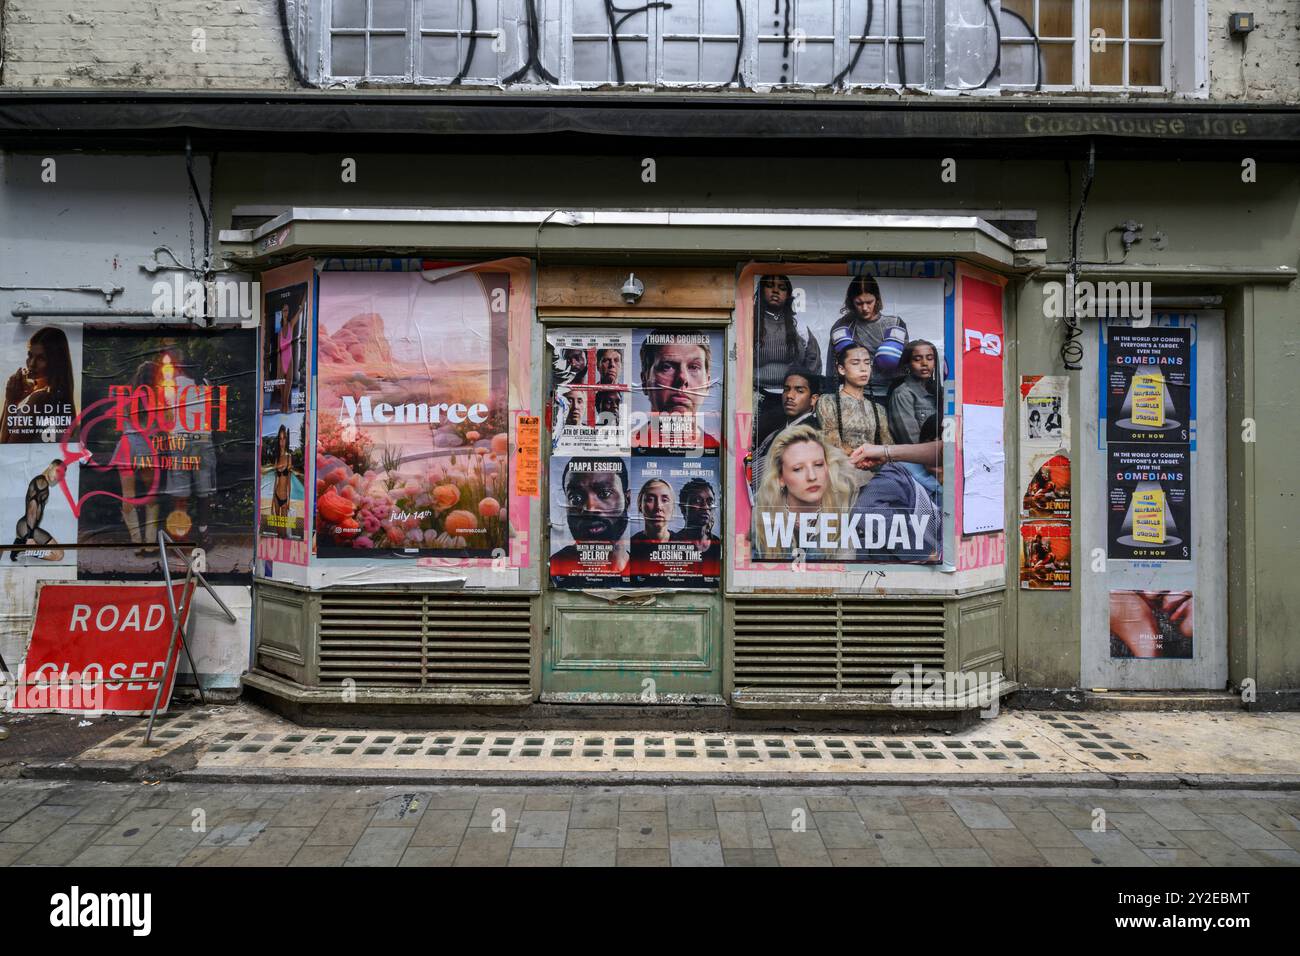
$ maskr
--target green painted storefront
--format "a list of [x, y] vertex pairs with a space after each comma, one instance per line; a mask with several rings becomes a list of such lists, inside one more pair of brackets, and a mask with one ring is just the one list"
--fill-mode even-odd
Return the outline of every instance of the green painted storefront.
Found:
[[[1066, 324], [1043, 313], [1049, 284], [1065, 282], [1087, 161], [1084, 141], [1056, 143], [1053, 154], [959, 159], [957, 184], [942, 181], [943, 144], [919, 144], [908, 157], [818, 156], [778, 148], [766, 156], [749, 141], [704, 156], [675, 149], [658, 158], [655, 182], [643, 182], [641, 160], [652, 144], [602, 154], [409, 153], [360, 154], [357, 183], [339, 183], [336, 163], [297, 153], [220, 155], [215, 182], [219, 251], [255, 271], [306, 256], [408, 255], [478, 260], [525, 256], [536, 270], [712, 270], [732, 276], [747, 262], [825, 263], [849, 260], [948, 260], [1005, 278], [1005, 390], [1010, 411], [1021, 375], [1067, 375], [1076, 476], [1089, 453], [1085, 423], [1095, 411], [1097, 319], [1083, 319], [1081, 369], [1068, 371], [1061, 356]], [[1069, 591], [1021, 591], [1013, 546], [1019, 466], [1013, 415], [1005, 420], [1007, 557], [991, 580], [935, 575], [927, 585], [871, 589], [734, 588], [729, 574], [715, 593], [664, 593], [648, 604], [552, 590], [547, 581], [544, 515], [532, 512], [529, 561], [512, 586], [324, 588], [255, 582], [255, 662], [245, 685], [297, 708], [371, 708], [590, 702], [688, 704], [762, 710], [891, 710], [887, 669], [915, 662], [930, 670], [1000, 672], [1000, 692], [1088, 688], [1088, 642], [1103, 642], [1082, 578], [1092, 572], [1093, 517], [1077, 515]], [[1207, 332], [1202, 375], [1215, 378], [1199, 412], [1211, 482], [1197, 506], [1221, 516], [1222, 548], [1207, 548], [1197, 573], [1214, 603], [1220, 639], [1204, 643], [1217, 666], [1180, 673], [1180, 684], [1131, 668], [1109, 690], [1254, 690], [1262, 704], [1285, 702], [1300, 682], [1293, 534], [1300, 512], [1293, 489], [1300, 458], [1291, 436], [1296, 404], [1297, 251], [1300, 247], [1300, 174], [1293, 159], [1262, 160], [1257, 181], [1246, 183], [1228, 146], [1209, 156], [1164, 155], [1149, 142], [1138, 156], [1119, 139], [1101, 142], [1078, 241], [1079, 281], [1148, 283], [1157, 310], [1194, 315]], [[402, 614], [421, 651], [417, 678], [403, 682], [347, 680], [373, 614], [379, 609]], [[536, 367], [546, 368], [545, 330], [574, 320], [559, 307], [537, 316], [527, 348]], [[582, 316], [582, 324], [629, 325], [614, 288], [608, 316]], [[668, 319], [723, 329], [734, 347], [733, 315]], [[1142, 228], [1127, 252], [1115, 228], [1131, 219]], [[542, 408], [546, 397], [534, 377], [531, 408]], [[941, 705], [970, 710], [972, 698]], [[889, 639], [854, 643], [864, 633]]]

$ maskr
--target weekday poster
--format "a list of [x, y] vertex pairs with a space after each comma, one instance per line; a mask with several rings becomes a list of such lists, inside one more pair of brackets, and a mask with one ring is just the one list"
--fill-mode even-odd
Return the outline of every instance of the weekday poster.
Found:
[[[945, 279], [940, 275], [914, 278], [788, 275], [774, 267], [743, 292], [753, 296], [754, 336], [752, 466], [751, 560], [776, 564], [872, 562], [938, 563], [941, 559], [943, 503], [939, 464], [942, 459], [941, 394], [948, 375], [945, 342]], [[913, 460], [904, 462], [885, 450], [906, 445]], [[1001, 422], [1001, 408], [988, 409]]]
[[87, 328], [83, 336], [82, 414], [78, 432], [86, 451], [79, 470], [78, 541], [82, 544], [107, 543], [127, 547], [78, 551], [79, 578], [156, 577], [158, 569], [157, 531], [163, 528], [175, 542], [206, 549], [209, 581], [244, 581], [251, 570], [256, 502], [256, 330], [180, 331], [163, 334], [151, 331]]
[[1185, 561], [1191, 560], [1191, 453], [1187, 446], [1141, 446], [1134, 444], [1112, 444], [1108, 450], [1108, 478], [1107, 501], [1108, 527], [1108, 557], [1114, 559]]
[[455, 271], [445, 274], [328, 272], [320, 274], [317, 385], [318, 394], [315, 505], [316, 553], [321, 557], [488, 557], [505, 552], [508, 542], [508, 326], [509, 276], [505, 273]]

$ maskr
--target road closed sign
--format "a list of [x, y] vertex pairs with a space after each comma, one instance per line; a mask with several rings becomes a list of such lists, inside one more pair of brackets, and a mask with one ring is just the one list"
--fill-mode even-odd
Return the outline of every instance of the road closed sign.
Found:
[[[32, 633], [23, 665], [7, 687], [0, 686], [11, 711], [145, 715], [151, 711], [159, 680], [166, 680], [159, 712], [165, 712], [175, 683], [176, 665], [164, 674], [173, 625], [165, 586], [157, 584], [68, 584], [48, 582], [39, 585]], [[183, 604], [184, 585], [173, 585], [176, 606]]]

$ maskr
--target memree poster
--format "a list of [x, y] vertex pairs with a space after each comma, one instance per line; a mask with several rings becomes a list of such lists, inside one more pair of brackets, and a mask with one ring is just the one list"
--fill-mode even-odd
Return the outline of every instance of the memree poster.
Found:
[[328, 272], [320, 274], [317, 388], [318, 392], [315, 519], [316, 553], [321, 557], [493, 557], [507, 554], [509, 485], [508, 332], [509, 277], [508, 273], [453, 271], [445, 274]]

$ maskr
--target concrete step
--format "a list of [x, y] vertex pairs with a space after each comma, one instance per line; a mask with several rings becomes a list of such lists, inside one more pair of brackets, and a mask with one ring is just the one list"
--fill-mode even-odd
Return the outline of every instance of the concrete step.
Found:
[[1226, 691], [1143, 691], [1117, 690], [1113, 691], [1085, 691], [1083, 707], [1088, 710], [1161, 712], [1184, 711], [1228, 712], [1246, 710], [1239, 694]]

